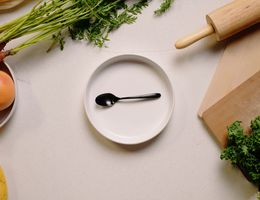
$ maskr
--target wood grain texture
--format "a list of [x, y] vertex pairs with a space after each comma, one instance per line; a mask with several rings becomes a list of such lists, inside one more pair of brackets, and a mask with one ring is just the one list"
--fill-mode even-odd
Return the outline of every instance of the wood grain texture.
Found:
[[217, 67], [210, 84], [206, 93], [199, 109], [198, 114], [201, 118], [203, 112], [216, 103], [222, 98], [253, 75], [260, 70], [260, 25], [256, 25], [246, 32], [239, 35], [231, 41], [229, 42]]
[[210, 13], [206, 16], [207, 22], [213, 26], [215, 31], [216, 36], [218, 41], [223, 40], [249, 27], [260, 22], [260, 0], [234, 0], [234, 1]]
[[211, 133], [214, 135], [221, 146], [225, 146], [226, 144], [227, 134], [226, 127], [236, 120], [242, 120], [244, 125], [248, 125], [251, 119], [260, 114], [260, 83], [259, 79], [260, 67], [260, 25], [256, 25], [246, 32], [239, 35], [230, 42], [225, 50], [210, 84], [205, 96], [199, 109], [198, 115], [203, 118], [204, 122], [209, 128]]
[[205, 122], [209, 128], [214, 134], [222, 146], [225, 146], [227, 141], [227, 131], [226, 127], [233, 123], [233, 122], [237, 120], [242, 121], [246, 128], [252, 119], [259, 115], [260, 115], [260, 71], [254, 75], [235, 89], [203, 113], [202, 117]]
[[206, 26], [202, 29], [199, 31], [185, 37], [176, 41], [175, 46], [177, 49], [181, 49], [186, 47], [196, 42], [201, 39], [210, 35], [214, 33], [214, 30], [212, 26], [210, 25], [208, 25]]

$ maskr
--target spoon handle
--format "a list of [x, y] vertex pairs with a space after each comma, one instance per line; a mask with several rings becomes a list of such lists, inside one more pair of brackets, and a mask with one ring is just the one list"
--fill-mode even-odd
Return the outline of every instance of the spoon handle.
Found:
[[149, 94], [146, 94], [138, 96], [123, 97], [119, 98], [119, 100], [128, 99], [154, 99], [162, 97], [161, 96], [161, 94], [159, 93], [153, 93]]

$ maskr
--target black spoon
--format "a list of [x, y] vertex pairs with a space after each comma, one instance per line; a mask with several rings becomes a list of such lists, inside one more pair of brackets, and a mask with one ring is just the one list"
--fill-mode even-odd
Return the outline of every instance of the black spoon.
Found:
[[161, 97], [161, 94], [159, 93], [155, 93], [142, 95], [138, 96], [122, 97], [118, 97], [111, 93], [103, 93], [105, 94], [101, 94], [96, 97], [95, 101], [98, 105], [103, 106], [111, 106], [113, 105], [120, 100], [133, 99], [156, 99]]

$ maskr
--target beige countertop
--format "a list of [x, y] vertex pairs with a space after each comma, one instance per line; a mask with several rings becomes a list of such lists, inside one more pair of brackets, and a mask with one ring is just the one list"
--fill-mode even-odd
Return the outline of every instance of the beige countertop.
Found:
[[[139, 17], [136, 23], [131, 25], [125, 25], [110, 35], [110, 40], [107, 44], [108, 48], [100, 49], [81, 42], [75, 42], [67, 39], [65, 48], [62, 52], [58, 48], [46, 54], [49, 43], [45, 42], [29, 48], [6, 60], [16, 75], [18, 86], [17, 108], [13, 116], [6, 126], [0, 130], [0, 164], [5, 170], [8, 182], [9, 192], [9, 200], [67, 200], [71, 199], [84, 200], [170, 200], [174, 199], [185, 200], [191, 199], [230, 200], [245, 200], [254, 199], [257, 189], [247, 182], [238, 170], [234, 170], [228, 163], [220, 160], [220, 149], [197, 116], [197, 112], [225, 46], [223, 42], [217, 45], [212, 36], [184, 50], [175, 50], [173, 44], [176, 39], [196, 30], [203, 26], [205, 22], [205, 14], [225, 4], [228, 0], [215, 0], [211, 1], [203, 0], [176, 0], [171, 10], [161, 17], [154, 17], [153, 12], [159, 5], [161, 1], [153, 1], [147, 9]], [[174, 89], [175, 97], [175, 106], [172, 117], [166, 129], [152, 141], [145, 144], [134, 146], [125, 146], [114, 143], [104, 138], [90, 125], [84, 112], [83, 97], [87, 82], [92, 73], [101, 63], [110, 58], [122, 54], [136, 54], [147, 57], [162, 66], [170, 78]], [[32, 1], [12, 11], [0, 14], [0, 24], [20, 15], [32, 7]]]

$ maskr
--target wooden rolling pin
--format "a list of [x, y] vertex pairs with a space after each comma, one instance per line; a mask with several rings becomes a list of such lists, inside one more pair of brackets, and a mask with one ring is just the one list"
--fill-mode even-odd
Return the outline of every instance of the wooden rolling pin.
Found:
[[178, 49], [184, 48], [203, 38], [212, 34], [216, 36], [217, 41], [221, 41], [249, 27], [260, 22], [260, 0], [234, 0], [234, 1], [212, 12], [206, 16], [207, 26], [200, 31], [179, 40], [175, 43], [175, 47]]

